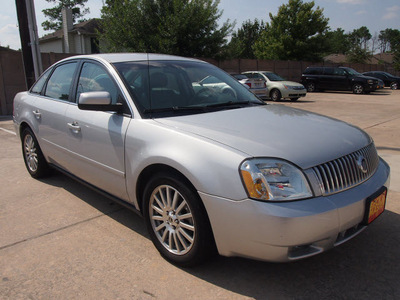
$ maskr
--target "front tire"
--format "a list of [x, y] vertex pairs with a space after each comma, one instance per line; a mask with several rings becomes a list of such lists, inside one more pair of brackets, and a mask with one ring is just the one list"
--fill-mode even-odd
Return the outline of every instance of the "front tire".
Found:
[[393, 90], [397, 90], [398, 88], [398, 83], [397, 82], [393, 82], [390, 84], [390, 88]]
[[205, 261], [215, 250], [215, 246], [208, 218], [204, 208], [198, 195], [192, 188], [187, 185], [182, 177], [171, 173], [163, 172], [155, 175], [148, 183], [144, 191], [143, 208], [146, 225], [151, 238], [155, 246], [163, 257], [169, 261], [181, 267], [190, 267]]
[[270, 96], [273, 101], [280, 101], [281, 99], [281, 94], [279, 90], [275, 89], [274, 88], [271, 92]]
[[313, 82], [308, 82], [306, 86], [307, 92], [315, 92], [316, 90], [316, 84]]
[[364, 92], [364, 88], [362, 84], [361, 84], [358, 83], [354, 84], [352, 89], [354, 94], [362, 94]]
[[22, 149], [25, 165], [30, 175], [34, 178], [40, 178], [48, 176], [50, 173], [50, 168], [42, 153], [41, 149], [35, 136], [30, 128], [25, 128], [22, 133], [21, 137], [22, 143]]

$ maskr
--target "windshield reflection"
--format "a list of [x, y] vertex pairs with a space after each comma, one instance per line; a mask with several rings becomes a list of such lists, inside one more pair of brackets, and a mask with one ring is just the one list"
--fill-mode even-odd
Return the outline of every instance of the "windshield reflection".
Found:
[[209, 64], [199, 62], [177, 61], [152, 61], [148, 62], [133, 62], [115, 63], [114, 65], [128, 88], [134, 101], [141, 113], [145, 117], [160, 117], [180, 114], [203, 113], [211, 110], [224, 109], [230, 109], [255, 105], [264, 105], [264, 102], [260, 100], [240, 83], [231, 76], [223, 71]]

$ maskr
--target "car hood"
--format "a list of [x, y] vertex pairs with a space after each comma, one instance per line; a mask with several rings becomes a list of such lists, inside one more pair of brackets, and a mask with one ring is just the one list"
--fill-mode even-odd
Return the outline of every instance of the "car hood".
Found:
[[368, 145], [372, 140], [365, 132], [358, 128], [341, 121], [302, 110], [290, 108], [282, 105], [268, 105], [264, 106], [250, 107], [239, 109], [234, 109], [195, 115], [156, 119], [165, 126], [172, 127], [176, 130], [200, 136], [217, 142], [240, 151], [247, 157], [274, 157], [288, 160], [304, 169], [329, 161], [348, 154]]
[[378, 78], [370, 76], [363, 75], [359, 75], [355, 77], [359, 78], [363, 78], [367, 80], [372, 80], [377, 81], [378, 79]]
[[273, 81], [271, 82], [279, 83], [290, 86], [303, 86], [303, 85], [297, 82], [289, 81]]

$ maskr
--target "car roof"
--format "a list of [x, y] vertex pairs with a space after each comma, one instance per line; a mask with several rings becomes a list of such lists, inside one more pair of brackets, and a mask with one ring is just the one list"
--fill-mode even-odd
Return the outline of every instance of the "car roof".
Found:
[[72, 56], [63, 60], [80, 59], [92, 59], [105, 61], [109, 63], [125, 62], [136, 61], [154, 61], [161, 60], [166, 61], [164, 60], [179, 61], [190, 61], [205, 62], [200, 60], [171, 55], [164, 54], [144, 53], [108, 53], [104, 54], [100, 54], [82, 55]]

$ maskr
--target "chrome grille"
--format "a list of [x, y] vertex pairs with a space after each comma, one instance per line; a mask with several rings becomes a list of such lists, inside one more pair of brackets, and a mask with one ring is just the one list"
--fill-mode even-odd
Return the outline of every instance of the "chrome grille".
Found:
[[373, 175], [378, 167], [379, 159], [374, 143], [371, 144], [357, 151], [350, 154], [312, 168], [316, 175], [323, 195], [328, 195], [342, 191], [359, 184], [365, 181]]

